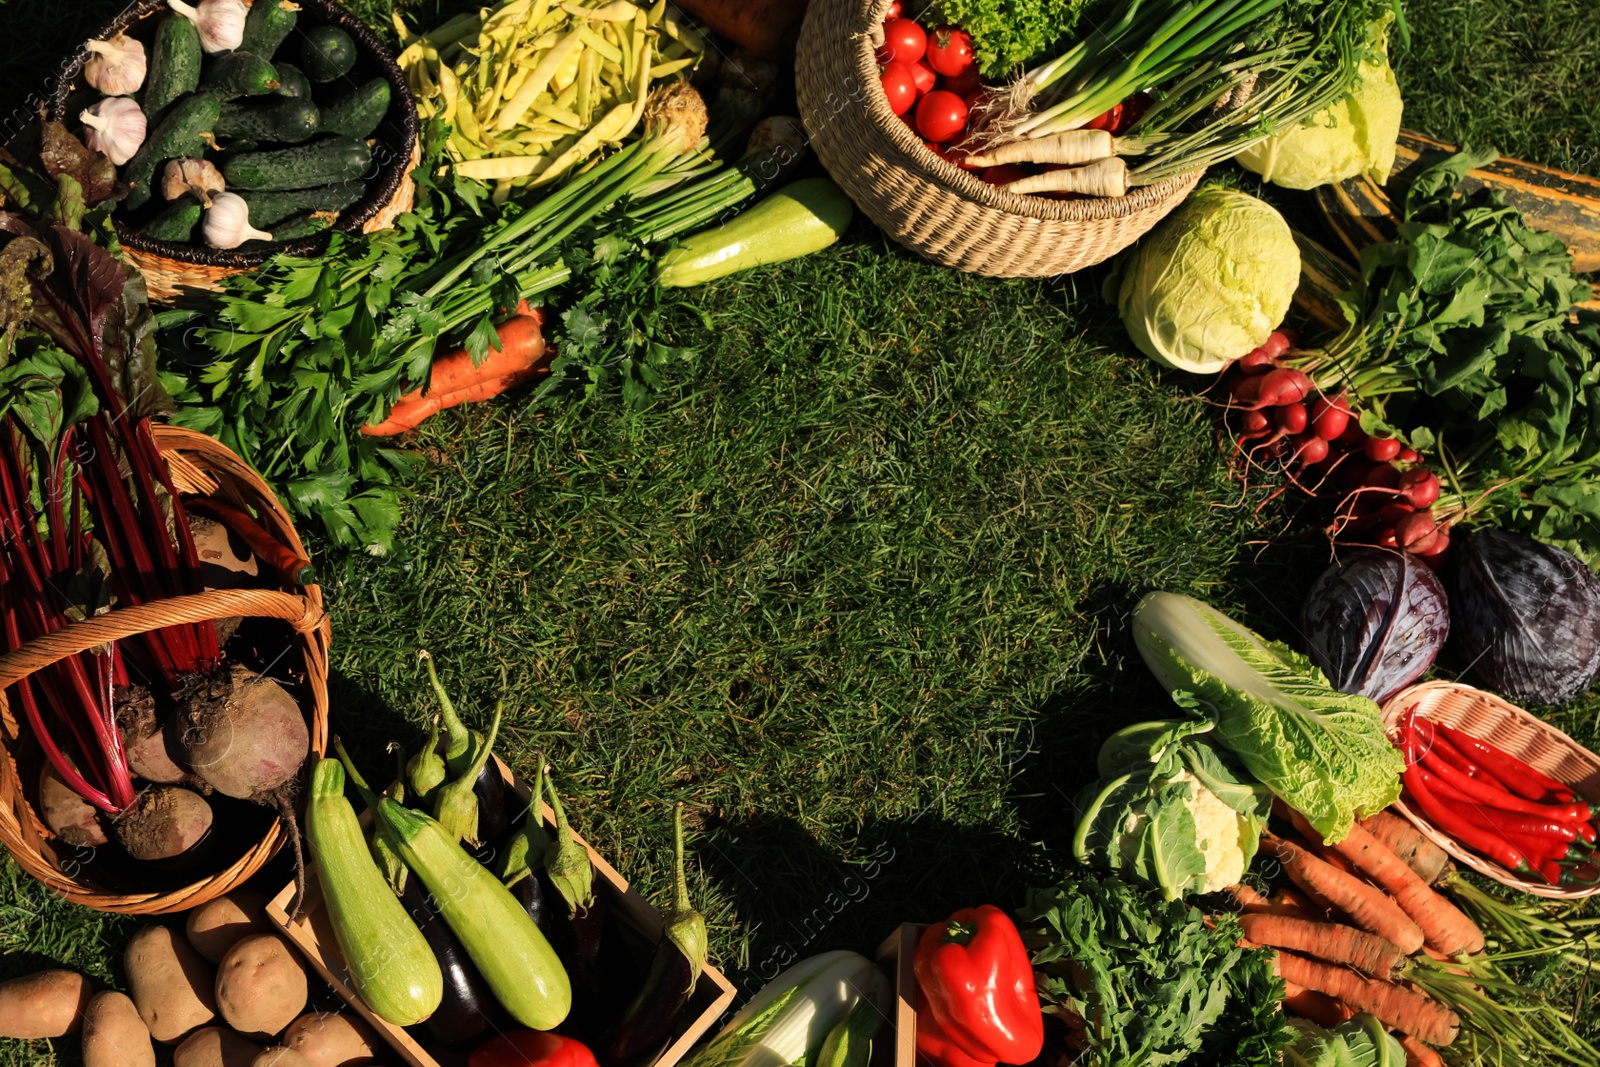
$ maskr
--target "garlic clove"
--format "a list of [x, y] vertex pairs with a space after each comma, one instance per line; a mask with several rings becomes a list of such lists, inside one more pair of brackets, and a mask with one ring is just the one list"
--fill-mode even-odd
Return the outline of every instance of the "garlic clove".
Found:
[[199, 34], [203, 51], [209, 55], [238, 49], [243, 40], [245, 22], [249, 6], [242, 0], [200, 0], [197, 7], [180, 0], [168, 0], [169, 8], [193, 23]]
[[166, 162], [162, 177], [162, 192], [165, 199], [174, 200], [188, 194], [194, 195], [204, 207], [211, 208], [214, 195], [225, 191], [225, 182], [222, 174], [215, 165], [204, 159], [179, 158]]
[[113, 96], [104, 99], [79, 114], [86, 131], [85, 142], [90, 149], [105, 154], [117, 167], [127, 163], [143, 144], [147, 133], [147, 119], [137, 103], [129, 97]]
[[224, 249], [233, 249], [248, 240], [273, 241], [272, 235], [254, 228], [249, 223], [249, 204], [236, 193], [223, 192], [213, 197], [211, 206], [206, 212], [203, 231], [206, 242], [213, 247]]
[[142, 86], [147, 72], [147, 54], [142, 42], [120, 33], [108, 40], [88, 40], [84, 47], [91, 53], [83, 68], [83, 76], [93, 88], [109, 96], [131, 95]]

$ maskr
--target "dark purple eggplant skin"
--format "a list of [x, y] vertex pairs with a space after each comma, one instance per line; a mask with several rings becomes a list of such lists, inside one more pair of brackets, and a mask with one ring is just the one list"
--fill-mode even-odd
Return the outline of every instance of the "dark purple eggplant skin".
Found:
[[492, 759], [481, 770], [473, 788], [478, 801], [479, 840], [491, 842], [502, 837], [510, 827], [512, 813], [508, 808], [514, 796], [507, 788], [505, 781]]
[[538, 874], [530, 873], [508, 886], [513, 896], [543, 933], [548, 931], [550, 918], [549, 900]]
[[1511, 700], [1547, 704], [1565, 703], [1588, 689], [1600, 670], [1600, 580], [1576, 557], [1556, 547], [1491, 527], [1457, 536], [1450, 576], [1451, 607], [1457, 647], [1474, 676], [1490, 689]]
[[1444, 585], [1432, 570], [1407, 553], [1373, 549], [1354, 552], [1327, 569], [1313, 586], [1302, 609], [1302, 624], [1311, 659], [1338, 691], [1366, 696], [1381, 703], [1425, 674], [1443, 648], [1451, 628], [1451, 615]]
[[439, 962], [444, 981], [443, 997], [440, 1006], [423, 1024], [436, 1039], [451, 1045], [466, 1045], [476, 1042], [493, 1029], [504, 1011], [483, 977], [445, 921], [440, 917], [418, 879], [413, 874], [407, 881], [401, 901], [424, 936]]

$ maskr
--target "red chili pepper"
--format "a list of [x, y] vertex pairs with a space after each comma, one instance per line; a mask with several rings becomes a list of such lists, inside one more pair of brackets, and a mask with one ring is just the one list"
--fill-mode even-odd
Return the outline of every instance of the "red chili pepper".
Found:
[[1481, 778], [1493, 784], [1503, 786], [1479, 765], [1474, 762], [1434, 728], [1434, 724], [1426, 718], [1416, 717], [1415, 723], [1420, 741], [1425, 751], [1436, 754], [1456, 768], [1475, 778]]
[[1588, 821], [1591, 815], [1588, 805], [1580, 803], [1561, 805], [1542, 804], [1522, 798], [1484, 781], [1473, 778], [1440, 758], [1436, 751], [1424, 750], [1421, 763], [1439, 778], [1444, 780], [1461, 792], [1484, 804], [1506, 811], [1576, 823]]
[[471, 1053], [468, 1058], [468, 1067], [598, 1067], [596, 1059], [587, 1046], [573, 1039], [553, 1033], [529, 1030], [511, 1030], [490, 1039]]
[[915, 1046], [920, 1067], [925, 1059], [932, 1067], [995, 1067], [991, 1064], [974, 1059], [955, 1045], [939, 1025], [932, 1011], [924, 1005], [915, 1014]]
[[[1438, 795], [1436, 789], [1435, 794], [1440, 802], [1453, 809], [1463, 818], [1487, 829], [1494, 830], [1513, 836], [1546, 838], [1564, 843], [1560, 853], [1565, 854], [1567, 845], [1578, 840], [1577, 829], [1570, 823], [1499, 810], [1482, 805], [1463, 804]], [[1435, 782], [1429, 781], [1429, 787], [1434, 788]]]
[[1425, 772], [1414, 764], [1406, 770], [1403, 777], [1405, 790], [1421, 810], [1440, 830], [1507, 868], [1529, 874], [1531, 869], [1526, 859], [1516, 847], [1502, 837], [1462, 819], [1435, 797], [1424, 780]]
[[1576, 797], [1571, 788], [1555, 780], [1491, 744], [1442, 723], [1435, 723], [1437, 729], [1456, 747], [1492, 772], [1509, 790], [1528, 800], [1544, 800], [1551, 793], [1561, 802], [1570, 804]]
[[1558, 885], [1562, 878], [1562, 870], [1554, 859], [1541, 861], [1537, 866], [1538, 874], [1548, 883], [1552, 885]]
[[1027, 1064], [1040, 1054], [1045, 1030], [1031, 963], [1016, 927], [1004, 911], [991, 905], [957, 911], [946, 922], [930, 925], [920, 938], [913, 963], [926, 1004], [952, 1042], [973, 1059], [991, 1063]]

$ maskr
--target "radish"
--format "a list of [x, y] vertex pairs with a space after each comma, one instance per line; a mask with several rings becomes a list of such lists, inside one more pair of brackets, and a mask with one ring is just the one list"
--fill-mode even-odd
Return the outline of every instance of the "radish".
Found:
[[1394, 533], [1398, 546], [1413, 553], [1424, 554], [1431, 550], [1437, 537], [1438, 528], [1430, 511], [1418, 510], [1406, 515], [1394, 524]]
[[141, 793], [133, 806], [119, 816], [114, 828], [117, 839], [132, 857], [145, 861], [167, 859], [189, 851], [206, 837], [212, 825], [211, 806], [195, 792], [178, 786], [155, 786]]
[[1400, 471], [1387, 463], [1380, 462], [1371, 468], [1362, 484], [1364, 488], [1378, 490], [1398, 491], [1400, 480]]
[[1386, 463], [1395, 460], [1401, 451], [1402, 445], [1398, 439], [1390, 438], [1370, 437], [1365, 441], [1364, 450], [1366, 457], [1375, 462]]
[[1337, 484], [1342, 488], [1348, 491], [1361, 487], [1373, 466], [1358, 456], [1353, 456], [1341, 468], [1337, 477]]
[[1266, 432], [1271, 422], [1270, 418], [1263, 411], [1244, 411], [1241, 421], [1241, 432], [1247, 437], [1258, 436]]
[[1351, 417], [1336, 441], [1341, 447], [1353, 451], [1364, 451], [1364, 446], [1368, 438], [1366, 433], [1362, 430], [1358, 419]]
[[1340, 395], [1330, 400], [1327, 396], [1319, 396], [1313, 403], [1310, 413], [1311, 423], [1316, 434], [1327, 442], [1339, 439], [1351, 422], [1349, 407], [1344, 395]]
[[[1261, 375], [1251, 375], [1241, 377], [1234, 382], [1230, 389], [1233, 399], [1240, 405], [1251, 405], [1262, 406], [1257, 403], [1265, 377]], [[1252, 407], [1246, 410], [1254, 410]]]
[[1434, 540], [1425, 551], [1420, 551], [1415, 553], [1426, 565], [1435, 570], [1440, 569], [1448, 559], [1448, 551], [1450, 547], [1450, 539], [1447, 525], [1441, 525], [1436, 528]]
[[1420, 454], [1409, 448], [1403, 448], [1399, 453], [1397, 457], [1398, 461], [1405, 463], [1418, 463], [1422, 460]]
[[1379, 547], [1388, 548], [1398, 548], [1397, 534], [1392, 526], [1381, 526], [1371, 543]]
[[1300, 371], [1288, 368], [1278, 368], [1261, 377], [1257, 404], [1261, 407], [1275, 407], [1298, 403], [1310, 393], [1311, 383], [1308, 377]]
[[1308, 422], [1308, 414], [1304, 404], [1294, 403], [1278, 407], [1276, 413], [1276, 422], [1280, 429], [1289, 434], [1299, 434], [1306, 430]]
[[1268, 361], [1274, 362], [1285, 354], [1291, 346], [1293, 338], [1291, 331], [1273, 330], [1264, 343], [1255, 351], [1264, 353]]
[[1291, 442], [1295, 449], [1295, 456], [1304, 467], [1313, 466], [1327, 459], [1329, 452], [1328, 442], [1323, 438], [1313, 433], [1303, 433], [1294, 437]]
[[1413, 506], [1419, 509], [1429, 508], [1438, 500], [1441, 489], [1438, 478], [1433, 473], [1422, 468], [1413, 468], [1400, 475], [1398, 486], [1400, 493], [1408, 499]]
[[1275, 359], [1267, 352], [1264, 345], [1253, 350], [1235, 362], [1241, 373], [1249, 375], [1269, 372], [1276, 364]]

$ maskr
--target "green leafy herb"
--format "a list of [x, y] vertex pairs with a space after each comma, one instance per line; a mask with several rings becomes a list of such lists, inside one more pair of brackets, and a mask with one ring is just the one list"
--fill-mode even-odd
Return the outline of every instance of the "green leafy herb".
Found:
[[1083, 13], [1095, 0], [935, 0], [928, 13], [928, 24], [946, 24], [966, 30], [972, 36], [974, 52], [982, 72], [991, 79], [1009, 75], [1016, 66], [1034, 59], [1074, 29]]

